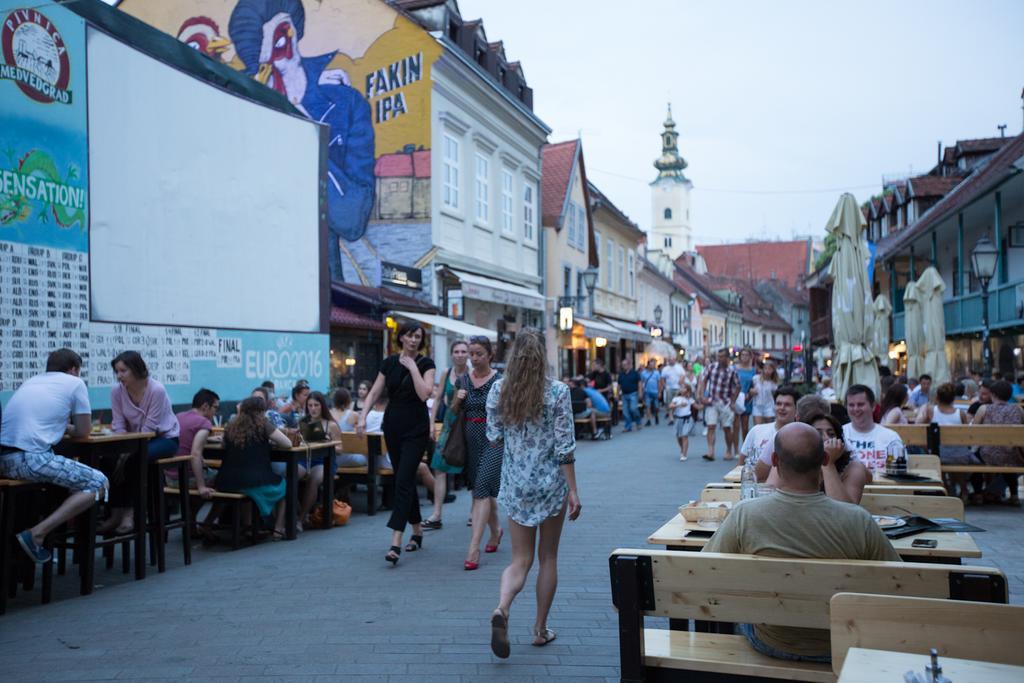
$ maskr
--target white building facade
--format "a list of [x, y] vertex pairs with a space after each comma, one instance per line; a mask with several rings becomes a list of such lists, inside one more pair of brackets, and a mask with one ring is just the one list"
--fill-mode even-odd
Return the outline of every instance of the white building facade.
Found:
[[682, 172], [689, 166], [678, 150], [678, 137], [670, 106], [662, 134], [662, 155], [653, 163], [659, 174], [650, 185], [652, 214], [647, 243], [648, 250], [662, 252], [673, 261], [685, 252], [691, 252], [694, 247], [690, 215], [690, 195], [693, 183]]

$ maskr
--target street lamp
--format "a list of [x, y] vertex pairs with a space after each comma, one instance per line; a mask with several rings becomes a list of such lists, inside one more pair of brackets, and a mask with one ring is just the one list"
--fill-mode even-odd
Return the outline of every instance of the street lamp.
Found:
[[995, 273], [998, 256], [998, 251], [996, 247], [989, 239], [987, 235], [983, 235], [976, 244], [971, 255], [973, 271], [982, 288], [982, 322], [983, 326], [982, 339], [982, 346], [984, 369], [983, 377], [987, 379], [991, 378], [993, 366], [989, 335], [989, 313], [988, 309], [989, 285]]
[[[593, 294], [597, 281], [599, 272], [596, 267], [592, 266], [585, 269], [579, 273], [579, 277], [587, 293], [586, 299], [590, 302], [589, 312], [592, 317], [594, 312], [593, 298]], [[583, 308], [581, 300], [580, 305], [581, 309]]]
[[653, 313], [654, 313], [655, 323], [660, 326], [661, 321], [663, 312], [662, 308], [660, 304], [655, 306]]

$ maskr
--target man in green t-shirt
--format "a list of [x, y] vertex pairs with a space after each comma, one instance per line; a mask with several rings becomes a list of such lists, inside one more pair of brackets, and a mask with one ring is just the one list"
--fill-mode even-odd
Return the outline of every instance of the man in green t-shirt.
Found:
[[[779, 557], [895, 561], [901, 559], [865, 508], [828, 498], [821, 490], [821, 469], [826, 460], [822, 439], [814, 428], [800, 422], [782, 426], [775, 437], [771, 463], [778, 469], [779, 481], [777, 493], [742, 502], [735, 507], [703, 550], [707, 552], [738, 553]], [[828, 630], [757, 624], [740, 624], [739, 629], [758, 652], [782, 659], [806, 661], [830, 661], [830, 635]]]

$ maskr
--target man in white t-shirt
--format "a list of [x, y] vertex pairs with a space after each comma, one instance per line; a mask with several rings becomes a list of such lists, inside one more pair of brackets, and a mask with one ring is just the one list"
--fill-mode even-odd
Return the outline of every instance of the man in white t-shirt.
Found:
[[664, 389], [663, 404], [666, 408], [666, 416], [670, 426], [674, 423], [673, 411], [668, 405], [678, 392], [679, 388], [684, 371], [674, 356], [669, 358], [667, 364], [662, 368], [661, 372], [664, 383]]
[[894, 442], [903, 443], [895, 431], [875, 423], [873, 419], [875, 396], [872, 389], [864, 385], [852, 385], [846, 392], [846, 406], [851, 422], [843, 426], [843, 437], [852, 457], [860, 460], [872, 472], [884, 470], [888, 445]]
[[87, 436], [91, 429], [91, 411], [86, 384], [79, 378], [82, 358], [71, 349], [60, 349], [49, 354], [45, 373], [31, 378], [22, 384], [12, 396], [3, 414], [0, 426], [0, 477], [26, 481], [52, 483], [73, 491], [56, 511], [35, 526], [17, 533], [16, 538], [23, 549], [37, 563], [49, 562], [52, 554], [44, 546], [45, 537], [56, 527], [89, 508], [108, 487], [107, 479], [101, 472], [78, 462], [54, 454], [52, 449], [67, 433], [71, 436]]
[[765, 481], [772, 467], [771, 458], [774, 447], [774, 440], [777, 433], [782, 427], [795, 421], [796, 417], [796, 403], [799, 398], [798, 392], [791, 386], [785, 385], [777, 389], [773, 395], [774, 399], [775, 421], [754, 426], [749, 430], [741, 448], [739, 457], [741, 464], [752, 455], [757, 459], [756, 470], [758, 481]]

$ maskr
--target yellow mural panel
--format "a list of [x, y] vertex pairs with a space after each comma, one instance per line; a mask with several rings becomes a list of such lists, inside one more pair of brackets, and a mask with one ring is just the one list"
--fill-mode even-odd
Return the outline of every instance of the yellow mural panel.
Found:
[[[375, 156], [398, 152], [408, 145], [424, 149], [430, 146], [430, 67], [441, 54], [441, 47], [421, 28], [378, 0], [293, 0], [302, 5], [305, 14], [304, 31], [298, 46], [301, 55], [335, 55], [327, 64], [327, 71], [340, 71], [344, 82], [354, 88], [370, 103], [375, 131]], [[230, 17], [239, 0], [121, 0], [118, 8], [241, 71], [247, 67], [239, 57], [229, 34]], [[265, 4], [273, 10], [282, 3], [268, 0]]]

